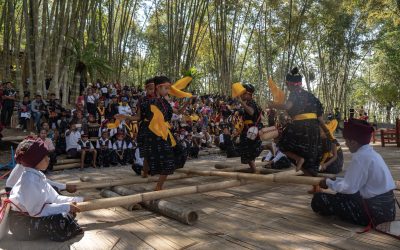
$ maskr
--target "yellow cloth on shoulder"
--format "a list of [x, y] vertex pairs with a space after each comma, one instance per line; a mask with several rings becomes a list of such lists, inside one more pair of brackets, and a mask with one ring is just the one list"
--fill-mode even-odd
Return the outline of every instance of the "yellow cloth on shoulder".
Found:
[[150, 122], [149, 127], [150, 131], [151, 131], [156, 135], [160, 137], [164, 140], [167, 141], [168, 137], [170, 137], [171, 142], [171, 146], [173, 147], [177, 144], [170, 130], [170, 126], [171, 127], [169, 123], [165, 121], [163, 113], [158, 109], [158, 107], [154, 105], [150, 105], [151, 111], [153, 113], [153, 117]]
[[272, 79], [271, 76], [268, 80], [268, 85], [271, 91], [271, 93], [273, 97], [274, 102], [278, 104], [283, 104], [285, 101], [285, 94], [276, 84]]
[[246, 92], [246, 90], [243, 86], [241, 82], [237, 82], [232, 85], [232, 97], [235, 98], [239, 96], [240, 96]]
[[175, 82], [170, 88], [169, 93], [171, 95], [179, 98], [183, 98], [187, 97], [188, 98], [192, 97], [192, 94], [187, 92], [182, 91], [182, 89], [186, 88], [193, 78], [189, 76], [185, 76], [187, 77], [184, 77]]
[[326, 122], [326, 127], [327, 127], [332, 137], [332, 138], [336, 138], [334, 136], [334, 132], [336, 129], [338, 125], [338, 121], [335, 119], [332, 120], [327, 123]]

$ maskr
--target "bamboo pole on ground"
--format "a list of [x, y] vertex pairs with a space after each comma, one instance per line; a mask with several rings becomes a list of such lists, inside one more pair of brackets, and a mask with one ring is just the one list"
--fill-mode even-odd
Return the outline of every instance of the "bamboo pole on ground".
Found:
[[[231, 165], [221, 164], [215, 164], [215, 168], [221, 171], [226, 172], [247, 172], [249, 173], [253, 170], [246, 166], [237, 166], [231, 167]], [[267, 174], [284, 172], [285, 171], [289, 169], [282, 170], [278, 169], [271, 169], [259, 167], [256, 167], [256, 173], [259, 174]]]
[[53, 171], [63, 170], [66, 169], [78, 168], [80, 167], [80, 163], [71, 163], [67, 164], [57, 165], [53, 166]]
[[[336, 175], [328, 174], [321, 174], [321, 176], [314, 177], [308, 176], [298, 176], [298, 174], [302, 172], [296, 172], [295, 170], [291, 170], [273, 174], [265, 175], [252, 174], [233, 172], [211, 171], [198, 170], [190, 169], [180, 169], [175, 171], [177, 172], [202, 176], [217, 176], [238, 179], [259, 181], [266, 182], [272, 182], [287, 183], [300, 184], [315, 185], [319, 184], [319, 181], [325, 178], [330, 178]], [[396, 186], [395, 190], [400, 190], [400, 180], [394, 180]], [[292, 174], [296, 173], [297, 175]]]
[[197, 170], [193, 169], [179, 169], [179, 172], [182, 173], [197, 175], [204, 176], [217, 176], [231, 178], [239, 180], [251, 180], [265, 182], [272, 182], [289, 183], [300, 184], [313, 185], [317, 185], [324, 178], [320, 177], [300, 176], [292, 175], [295, 170], [266, 175], [252, 174], [247, 173], [231, 172]]
[[57, 164], [55, 166], [67, 164], [74, 163], [80, 163], [80, 160], [78, 159], [57, 159]]
[[[157, 182], [159, 177], [155, 176], [153, 177], [143, 178], [139, 178], [135, 176], [132, 176], [132, 178], [123, 179], [117, 180], [113, 179], [103, 180], [99, 182], [87, 183], [73, 183], [76, 184], [78, 190], [87, 189], [100, 188], [104, 188], [108, 187], [126, 185], [135, 184], [146, 183]], [[168, 176], [168, 180], [173, 180], [193, 177], [193, 175], [189, 175], [184, 173], [182, 174], [175, 174]]]
[[163, 190], [137, 194], [126, 196], [98, 199], [90, 201], [81, 202], [77, 204], [77, 205], [81, 212], [112, 207], [135, 203], [139, 203], [153, 200], [165, 198], [190, 194], [201, 193], [225, 189], [242, 185], [248, 183], [244, 180], [229, 180], [231, 181], [226, 181], [215, 183], [193, 186]]
[[[115, 197], [120, 197], [122, 196], [117, 193], [110, 190], [104, 189], [103, 189], [100, 194], [101, 196], [106, 198]], [[138, 210], [142, 207], [138, 204], [126, 204], [128, 205], [124, 205], [120, 206], [122, 207], [129, 211]]]
[[[259, 168], [257, 167], [262, 166], [266, 164], [264, 164], [256, 163], [257, 171], [257, 173], [265, 174], [276, 173], [288, 173], [296, 175], [301, 175], [305, 174], [301, 171], [295, 172], [293, 172], [294, 168], [280, 169]], [[221, 164], [217, 163], [216, 165], [215, 163], [215, 168], [225, 172], [232, 172], [237, 171], [241, 172], [245, 171], [250, 168], [247, 166], [233, 166], [229, 164]], [[324, 177], [331, 178], [338, 177], [338, 175], [325, 173], [318, 173], [317, 176], [320, 177]], [[292, 172], [287, 172], [290, 170]]]
[[[154, 212], [158, 213], [162, 215], [176, 220], [184, 224], [192, 225], [198, 220], [198, 216], [197, 212], [189, 208], [180, 206], [171, 202], [163, 200], [155, 200], [141, 203], [148, 209]], [[115, 193], [123, 196], [136, 194], [138, 190], [133, 190], [125, 187], [119, 186], [111, 188]], [[144, 187], [140, 192], [147, 191]]]
[[[249, 168], [249, 166], [247, 165], [242, 165], [242, 164], [238, 166], [237, 167], [237, 163], [236, 166], [232, 165], [236, 163], [231, 164], [227, 163], [217, 163], [214, 165], [215, 169], [222, 169], [239, 168]], [[268, 165], [268, 163], [264, 162], [256, 162], [256, 167], [265, 167], [263, 166]]]

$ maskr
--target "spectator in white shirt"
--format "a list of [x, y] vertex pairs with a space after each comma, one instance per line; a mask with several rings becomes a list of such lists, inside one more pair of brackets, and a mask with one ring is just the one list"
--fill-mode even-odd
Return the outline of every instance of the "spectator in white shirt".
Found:
[[70, 239], [83, 232], [74, 217], [79, 210], [75, 203], [85, 200], [81, 197], [70, 197], [59, 195], [49, 183], [45, 175], [41, 171], [46, 171], [49, 161], [47, 148], [41, 139], [27, 139], [20, 143], [16, 151], [16, 162], [24, 166], [23, 171], [20, 177], [13, 187], [10, 194], [11, 210], [9, 216], [9, 228], [12, 233], [12, 237], [18, 240], [32, 240], [40, 238], [45, 238], [56, 241], [65, 241]]
[[132, 111], [130, 106], [128, 104], [128, 98], [126, 97], [122, 97], [121, 101], [123, 102], [118, 106], [118, 113], [124, 115], [132, 115]]
[[343, 136], [349, 149], [352, 154], [352, 159], [346, 171], [344, 178], [328, 179], [324, 179], [319, 183], [322, 188], [329, 188], [337, 193], [336, 194], [320, 193], [314, 194], [311, 205], [313, 210], [322, 215], [338, 215], [341, 219], [363, 226], [370, 225], [373, 227], [384, 222], [394, 221], [396, 213], [395, 200], [393, 192], [395, 185], [393, 178], [388, 167], [381, 156], [369, 145], [373, 129], [366, 121], [352, 119], [344, 123]]
[[77, 152], [78, 144], [79, 139], [80, 141], [81, 136], [81, 132], [77, 130], [75, 122], [70, 124], [70, 129], [66, 130], [65, 134], [66, 144], [66, 150], [68, 158], [77, 158], [78, 156], [78, 150]]

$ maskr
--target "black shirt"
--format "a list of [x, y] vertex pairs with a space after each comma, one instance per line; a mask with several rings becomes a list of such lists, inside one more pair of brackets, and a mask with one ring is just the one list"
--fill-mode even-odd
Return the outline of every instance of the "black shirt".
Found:
[[13, 89], [5, 89], [3, 92], [3, 105], [6, 106], [14, 106], [14, 102], [15, 102], [14, 100], [6, 99], [4, 99], [4, 96], [13, 97], [15, 97], [16, 93], [17, 92]]

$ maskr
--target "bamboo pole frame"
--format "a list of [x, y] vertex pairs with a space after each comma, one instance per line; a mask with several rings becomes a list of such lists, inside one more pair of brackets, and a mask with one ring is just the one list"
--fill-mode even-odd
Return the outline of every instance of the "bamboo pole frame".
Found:
[[252, 174], [248, 173], [230, 172], [202, 170], [186, 169], [179, 169], [179, 172], [182, 173], [197, 175], [204, 176], [215, 176], [231, 178], [239, 180], [243, 179], [244, 180], [251, 180], [265, 182], [272, 182], [289, 183], [298, 184], [313, 185], [317, 185], [324, 177], [297, 176], [292, 173], [296, 173], [295, 170], [288, 171], [272, 174], [266, 175]]
[[165, 190], [142, 193], [126, 196], [99, 199], [88, 201], [78, 203], [77, 205], [80, 211], [89, 211], [93, 210], [119, 206], [136, 203], [144, 202], [159, 199], [190, 194], [208, 192], [243, 185], [247, 183], [245, 180], [229, 180], [231, 181], [226, 181], [215, 183], [177, 188]]
[[[126, 185], [148, 183], [157, 182], [159, 177], [155, 176], [153, 177], [143, 178], [139, 178], [132, 176], [133, 177], [129, 178], [117, 180], [110, 179], [97, 182], [79, 183], [74, 183], [74, 185], [76, 185], [78, 190], [86, 189], [101, 188]], [[180, 174], [175, 174], [168, 176], [168, 180], [174, 180], [193, 177], [193, 175], [189, 175], [184, 173]]]

